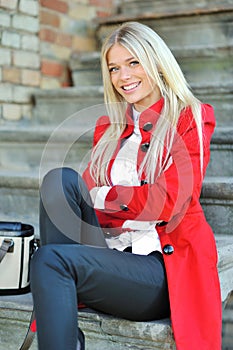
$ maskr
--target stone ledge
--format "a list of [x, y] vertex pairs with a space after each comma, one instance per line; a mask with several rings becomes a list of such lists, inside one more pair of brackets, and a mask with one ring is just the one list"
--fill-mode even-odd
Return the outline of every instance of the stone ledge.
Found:
[[[172, 49], [173, 53], [176, 57], [183, 58], [192, 58], [196, 59], [202, 57], [209, 57], [207, 58], [214, 57], [219, 56], [219, 57], [223, 56], [224, 57], [233, 55], [233, 46], [230, 42], [228, 43], [219, 43], [216, 45], [210, 45], [204, 47], [200, 45], [193, 45], [190, 42], [190, 46], [183, 47], [179, 46], [173, 46]], [[84, 52], [79, 53], [75, 52], [71, 55], [69, 63], [71, 70], [79, 70], [79, 69], [84, 71], [93, 67], [93, 65], [98, 67], [98, 69], [102, 69], [100, 67], [101, 54], [100, 51], [93, 51], [91, 52], [88, 51]], [[83, 86], [80, 88], [82, 89], [85, 87]], [[225, 84], [222, 81], [221, 84]], [[67, 90], [72, 89], [71, 87]]]
[[[83, 309], [79, 311], [79, 325], [85, 333], [86, 341], [86, 349], [107, 350], [139, 349], [143, 350], [150, 349], [162, 350], [163, 349], [175, 349], [175, 346], [170, 325], [169, 319], [159, 321], [147, 322], [133, 322], [121, 319], [95, 312], [89, 309]], [[26, 332], [30, 317], [32, 307], [31, 294], [29, 294], [20, 299], [24, 300], [21, 305], [12, 299], [12, 297], [6, 297], [3, 303], [4, 296], [0, 298], [0, 306], [1, 310], [0, 323], [0, 350], [5, 350], [7, 345], [8, 350], [15, 350], [15, 344], [20, 345]], [[37, 349], [37, 341], [35, 340], [33, 344], [32, 350]]]
[[207, 177], [204, 179], [201, 198], [213, 199], [222, 200], [233, 200], [233, 178], [231, 177]]
[[227, 236], [215, 235], [218, 253], [218, 269], [221, 288], [221, 294], [223, 306], [224, 309], [226, 305], [227, 305], [229, 296], [233, 290], [233, 236]]
[[[83, 309], [79, 311], [79, 325], [84, 331], [86, 338], [86, 349], [90, 350], [94, 349], [99, 350], [122, 350], [126, 349], [151, 350], [171, 349], [175, 350], [175, 346], [169, 319], [150, 322], [136, 322], [115, 318], [111, 316], [95, 312], [89, 309]], [[30, 293], [25, 295], [13, 296], [0, 296], [0, 307], [1, 311], [0, 318], [0, 350], [15, 350], [15, 344], [20, 344], [25, 335], [30, 317], [30, 313], [32, 309], [32, 298]], [[230, 294], [233, 289], [233, 236], [224, 237], [218, 236], [216, 238], [219, 256], [219, 262], [218, 266], [220, 279], [223, 305], [223, 321], [232, 324], [232, 310], [226, 309]], [[31, 350], [37, 350], [37, 345], [35, 340]]]
[[167, 9], [163, 11], [147, 11], [140, 13], [136, 13], [132, 15], [122, 14], [110, 16], [106, 18], [99, 18], [94, 21], [99, 25], [107, 25], [118, 24], [124, 22], [135, 20], [135, 21], [139, 21], [151, 19], [166, 19], [178, 17], [187, 17], [207, 15], [211, 15], [224, 13], [228, 13], [232, 12], [233, 8], [232, 4], [223, 4], [222, 6], [218, 6], [207, 8], [195, 8], [183, 10], [174, 10], [176, 9], [171, 10]]
[[63, 88], [59, 89], [39, 90], [34, 93], [34, 96], [43, 99], [55, 98], [60, 99], [72, 98], [77, 99], [77, 97], [90, 96], [102, 96], [103, 94], [103, 87], [99, 85], [94, 85], [90, 86], [86, 87], [87, 86], [71, 87]]
[[127, 0], [122, 3], [120, 7], [120, 13], [125, 14], [138, 14], [146, 12], [166, 13], [167, 12], [171, 13], [172, 12], [191, 10], [198, 11], [203, 9], [206, 10], [214, 8], [220, 8], [227, 7], [231, 4], [229, 0], [196, 0], [195, 2], [191, 1], [183, 0], [178, 1], [172, 0], [166, 0], [166, 2], [163, 0], [155, 0], [157, 1], [147, 0], [142, 1], [140, 0]]
[[87, 349], [112, 350], [135, 349], [159, 349], [175, 349], [175, 345], [170, 325], [170, 321], [167, 319], [159, 321], [147, 322], [133, 322], [121, 319], [114, 318], [110, 316], [99, 314], [93, 314], [83, 311], [79, 315], [79, 323], [81, 327], [86, 335]]

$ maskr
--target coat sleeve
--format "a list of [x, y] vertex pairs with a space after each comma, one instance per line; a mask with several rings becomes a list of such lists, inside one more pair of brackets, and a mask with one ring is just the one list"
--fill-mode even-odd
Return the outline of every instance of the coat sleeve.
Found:
[[[108, 222], [109, 218], [125, 220], [158, 221], [168, 222], [174, 217], [186, 212], [194, 194], [199, 197], [203, 179], [200, 167], [200, 154], [199, 139], [196, 124], [192, 116], [191, 110], [188, 109], [182, 113], [177, 127], [177, 131], [171, 152], [172, 162], [169, 168], [160, 175], [154, 184], [146, 184], [142, 186], [125, 186], [117, 185], [112, 187], [108, 193], [105, 200], [105, 207], [101, 212], [102, 222], [105, 214]], [[208, 105], [202, 105], [203, 129], [204, 153], [204, 162], [203, 166], [205, 171], [209, 158], [209, 148], [211, 136], [213, 132], [215, 124], [214, 115], [212, 107]]]

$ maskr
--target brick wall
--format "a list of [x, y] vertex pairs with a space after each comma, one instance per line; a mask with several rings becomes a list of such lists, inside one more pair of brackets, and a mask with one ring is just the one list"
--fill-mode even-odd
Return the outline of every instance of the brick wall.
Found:
[[38, 41], [39, 21], [38, 17], [39, 9], [38, 2], [33, 0], [0, 0], [0, 88], [1, 118], [9, 120], [18, 120], [24, 116], [30, 119], [31, 111], [31, 91], [35, 88], [39, 87], [41, 78], [40, 67], [39, 40]]
[[113, 10], [113, 0], [41, 0], [40, 21], [40, 31], [39, 36], [41, 44], [41, 88], [57, 88], [63, 86], [67, 86], [71, 85], [69, 70], [69, 59], [72, 52], [91, 51], [96, 49], [95, 32], [95, 26], [92, 21], [97, 17], [110, 14]]
[[116, 0], [0, 0], [0, 124], [5, 120], [14, 121], [22, 119], [30, 119], [32, 107], [31, 97], [34, 90], [59, 88], [72, 85], [69, 69], [69, 59], [72, 52], [90, 51], [96, 49], [94, 18], [101, 16], [107, 16], [114, 12]]

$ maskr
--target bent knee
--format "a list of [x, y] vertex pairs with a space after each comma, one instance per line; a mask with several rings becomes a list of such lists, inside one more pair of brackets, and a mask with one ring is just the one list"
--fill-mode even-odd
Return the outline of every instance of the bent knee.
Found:
[[52, 169], [44, 176], [41, 187], [42, 187], [49, 183], [49, 184], [54, 182], [54, 180], [56, 180], [60, 178], [62, 181], [62, 182], [73, 179], [73, 178], [77, 179], [77, 176], [81, 176], [73, 169], [68, 167], [58, 167], [60, 168], [56, 168]]
[[55, 246], [51, 244], [52, 245], [46, 245], [39, 248], [34, 254], [31, 260], [30, 265], [30, 280], [32, 284], [32, 285], [39, 280], [43, 279], [46, 273], [46, 270], [54, 265], [56, 261], [56, 251]]

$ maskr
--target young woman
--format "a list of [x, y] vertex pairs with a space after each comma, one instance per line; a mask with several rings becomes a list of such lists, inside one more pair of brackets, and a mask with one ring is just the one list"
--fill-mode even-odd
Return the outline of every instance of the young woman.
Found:
[[66, 168], [54, 169], [46, 175], [41, 187], [40, 233], [43, 246], [37, 251], [32, 260], [31, 283], [37, 321], [39, 350], [84, 349], [84, 335], [77, 327], [77, 306], [80, 301], [90, 308], [116, 316], [137, 321], [162, 319], [170, 315], [176, 344], [178, 350], [221, 350], [221, 302], [217, 266], [217, 257], [214, 235], [204, 216], [199, 200], [203, 179], [210, 155], [209, 146], [215, 123], [213, 108], [195, 98], [189, 88], [178, 64], [163, 40], [150, 27], [131, 21], [120, 26], [105, 41], [102, 51], [102, 67], [105, 97], [108, 115], [99, 118], [94, 131], [94, 143], [90, 162], [82, 177], [72, 169]]

